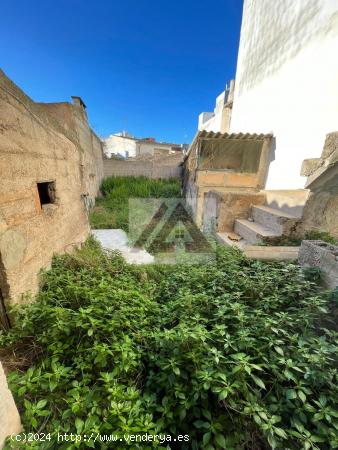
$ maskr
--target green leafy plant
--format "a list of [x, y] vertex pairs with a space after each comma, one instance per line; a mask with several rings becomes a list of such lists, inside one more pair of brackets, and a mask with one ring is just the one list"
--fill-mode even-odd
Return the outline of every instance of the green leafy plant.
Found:
[[[55, 448], [56, 433], [149, 434], [189, 435], [189, 442], [169, 443], [169, 448], [217, 450], [248, 449], [329, 449], [338, 447], [337, 333], [330, 328], [330, 296], [319, 291], [315, 283], [305, 278], [296, 264], [266, 263], [246, 259], [241, 253], [232, 249], [218, 248], [215, 262], [204, 265], [188, 265], [136, 267], [126, 264], [118, 254], [104, 253], [92, 239], [76, 254], [56, 257], [51, 270], [44, 274], [44, 282], [37, 301], [18, 311], [16, 324], [9, 334], [1, 336], [1, 346], [19, 357], [24, 349], [33, 349], [30, 363], [24, 368], [10, 372], [9, 381], [19, 407], [25, 431], [50, 433], [51, 441], [22, 444], [23, 448]], [[112, 448], [110, 443], [98, 442], [59, 443], [57, 448]], [[156, 448], [161, 443], [142, 444], [122, 442], [115, 448]], [[324, 318], [326, 327], [318, 327], [318, 322]]]

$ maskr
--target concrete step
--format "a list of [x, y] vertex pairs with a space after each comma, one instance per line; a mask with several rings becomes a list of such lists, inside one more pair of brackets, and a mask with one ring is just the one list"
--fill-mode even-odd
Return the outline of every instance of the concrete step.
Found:
[[253, 244], [261, 242], [263, 238], [268, 237], [274, 237], [281, 236], [282, 233], [264, 226], [261, 224], [244, 219], [236, 219], [235, 222], [234, 231], [241, 236], [250, 244]]
[[260, 224], [265, 227], [270, 229], [281, 235], [287, 231], [287, 227], [290, 227], [297, 219], [296, 217], [286, 212], [273, 208], [266, 206], [253, 205], [251, 211], [254, 222]]
[[246, 240], [242, 239], [239, 241], [235, 241], [230, 239], [227, 232], [220, 232], [216, 234], [216, 238], [219, 243], [224, 245], [228, 247], [235, 247], [242, 251], [247, 258], [251, 259], [255, 259], [265, 261], [295, 261], [298, 259], [299, 251], [299, 247], [266, 246], [250, 245]]

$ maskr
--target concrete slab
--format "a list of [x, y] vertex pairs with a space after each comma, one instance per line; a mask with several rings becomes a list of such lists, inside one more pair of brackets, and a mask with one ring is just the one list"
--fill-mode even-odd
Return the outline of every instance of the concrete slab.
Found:
[[129, 245], [128, 241], [128, 237], [125, 231], [121, 229], [101, 229], [99, 230], [91, 230], [92, 235], [100, 242], [102, 248], [110, 250], [115, 250], [119, 251], [127, 262], [131, 264], [148, 264], [154, 262], [154, 256], [149, 253], [144, 249], [134, 248]]
[[276, 237], [281, 235], [281, 233], [255, 222], [250, 221], [245, 219], [236, 219], [234, 229], [235, 233], [241, 235], [247, 242], [251, 244], [255, 244], [261, 242], [264, 237]]
[[280, 234], [288, 234], [288, 230], [293, 226], [298, 219], [287, 212], [266, 206], [253, 205], [251, 211], [253, 220], [257, 223], [274, 231]]
[[300, 247], [266, 246], [247, 246], [244, 250], [244, 254], [249, 258], [253, 259], [271, 261], [295, 261], [298, 259], [299, 251]]

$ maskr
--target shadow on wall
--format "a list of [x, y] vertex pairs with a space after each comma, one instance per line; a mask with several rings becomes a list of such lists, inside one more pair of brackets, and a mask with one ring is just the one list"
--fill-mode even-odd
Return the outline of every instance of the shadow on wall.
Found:
[[[265, 190], [264, 192], [266, 195], [266, 205], [272, 208], [280, 210], [292, 215], [297, 218], [301, 218], [302, 216], [305, 205], [311, 191], [304, 189], [300, 189], [290, 190], [284, 189], [286, 190]], [[275, 160], [276, 154], [277, 138], [274, 136], [271, 141], [269, 166]]]
[[2, 257], [0, 252], [0, 330], [8, 330], [10, 327], [10, 322], [9, 317], [7, 313], [5, 302], [5, 297], [8, 296], [8, 288], [7, 284], [5, 280], [5, 273], [4, 266], [2, 262]]
[[266, 195], [266, 205], [272, 208], [278, 209], [290, 214], [297, 218], [301, 218], [303, 213], [304, 208], [310, 193], [310, 191], [305, 189], [299, 189], [297, 190], [265, 190], [264, 192]]
[[275, 161], [276, 155], [276, 138], [274, 135], [271, 140], [270, 146], [269, 161], [269, 167], [272, 162]]
[[[338, 12], [334, 14], [330, 11], [330, 2], [325, 3], [318, 0], [308, 0], [300, 2], [293, 0], [275, 0], [273, 7], [270, 0], [245, 2], [245, 7], [241, 35], [241, 39], [245, 39], [247, 43], [246, 47], [242, 49], [241, 60], [245, 63], [238, 78], [238, 93], [250, 89], [279, 70], [287, 60], [293, 59], [299, 52], [313, 41], [323, 38], [332, 33], [336, 33], [338, 29], [337, 24], [337, 18]], [[324, 17], [327, 9], [326, 17]]]

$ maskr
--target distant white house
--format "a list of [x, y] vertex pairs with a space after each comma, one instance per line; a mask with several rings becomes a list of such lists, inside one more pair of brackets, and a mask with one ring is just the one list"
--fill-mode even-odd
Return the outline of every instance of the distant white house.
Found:
[[136, 138], [126, 131], [123, 131], [118, 133], [110, 135], [110, 136], [102, 140], [105, 157], [110, 158], [114, 155], [124, 158], [129, 158], [167, 155], [181, 153], [188, 147], [184, 144], [178, 144], [162, 142], [158, 142], [153, 138], [144, 138], [140, 139]]
[[122, 158], [135, 157], [136, 155], [137, 139], [126, 131], [123, 131], [115, 134], [112, 134], [106, 138], [102, 139], [103, 143], [103, 148], [106, 158], [111, 158], [113, 154]]

